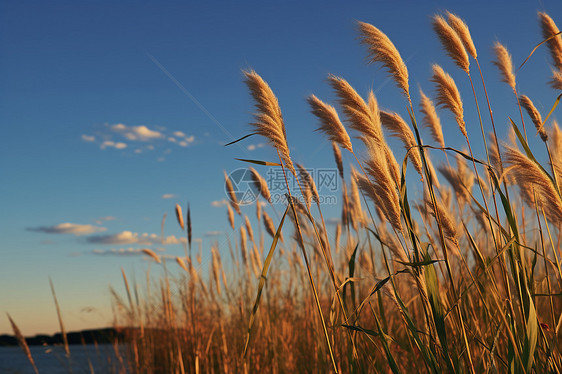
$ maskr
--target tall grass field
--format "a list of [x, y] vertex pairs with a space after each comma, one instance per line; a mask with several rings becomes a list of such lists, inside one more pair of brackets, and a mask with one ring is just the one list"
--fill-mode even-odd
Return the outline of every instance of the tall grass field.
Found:
[[[258, 71], [244, 69], [243, 78], [254, 106], [239, 109], [255, 113], [245, 137], [231, 143], [244, 143], [248, 137], [263, 137], [277, 156], [267, 160], [244, 160], [235, 146], [228, 148], [248, 171], [258, 196], [256, 201], [242, 201], [231, 175], [225, 173], [225, 189], [229, 199], [225, 216], [230, 230], [226, 240], [207, 249], [192, 245], [192, 227], [198, 220], [184, 203], [176, 205], [176, 222], [169, 219], [161, 225], [173, 225], [186, 236], [185, 256], [172, 258], [144, 249], [150, 260], [144, 280], [122, 273], [124, 284], [112, 288], [116, 327], [126, 327], [125, 350], [115, 349], [111, 365], [115, 373], [553, 373], [562, 372], [562, 133], [555, 119], [562, 92], [562, 35], [551, 16], [538, 12], [541, 33], [523, 60], [513, 60], [507, 46], [497, 42], [491, 48], [496, 59], [483, 69], [468, 25], [457, 15], [445, 11], [430, 20], [444, 53], [433, 59], [447, 62], [456, 80], [438, 62], [430, 66], [431, 76], [411, 78], [400, 52], [387, 35], [374, 24], [356, 22], [357, 39], [362, 45], [369, 64], [391, 82], [382, 90], [401, 93], [402, 105], [391, 110], [380, 107], [374, 92], [357, 92], [337, 71], [325, 78], [335, 99], [331, 104], [312, 94], [306, 99], [316, 120], [318, 142], [331, 141], [334, 155], [324, 166], [333, 168], [340, 187], [337, 205], [341, 217], [335, 226], [323, 216], [326, 209], [316, 175], [291, 157], [283, 116], [275, 91]], [[533, 101], [533, 92], [520, 92], [517, 76], [534, 74], [526, 65], [540, 53], [550, 58], [542, 68], [553, 72], [543, 89], [552, 97], [547, 109], [538, 110]], [[515, 117], [495, 109], [487, 89], [487, 81], [502, 81], [513, 95], [502, 100], [513, 104]], [[282, 202], [273, 203], [272, 188], [265, 175], [275, 169], [283, 181]], [[33, 366], [33, 357], [15, 323], [10, 319], [16, 336]], [[456, 129], [455, 147], [449, 146], [442, 132], [445, 126]], [[477, 110], [477, 122], [465, 120], [464, 109]], [[201, 269], [203, 251], [213, 258], [208, 269]], [[65, 336], [64, 318], [59, 310], [60, 329]], [[67, 360], [73, 358], [65, 342]]]

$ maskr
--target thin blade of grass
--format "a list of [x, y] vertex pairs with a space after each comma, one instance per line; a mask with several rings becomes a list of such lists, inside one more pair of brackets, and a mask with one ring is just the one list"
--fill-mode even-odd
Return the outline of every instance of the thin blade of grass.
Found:
[[240, 138], [226, 144], [224, 144], [225, 147], [236, 143], [247, 138], [251, 136], [256, 135], [256, 133], [250, 133]]
[[251, 336], [252, 328], [256, 315], [258, 309], [261, 296], [267, 278], [266, 278], [269, 267], [273, 258], [273, 255], [279, 239], [282, 229], [283, 224], [290, 207], [290, 205], [288, 205], [283, 215], [272, 242], [270, 249], [266, 258], [264, 264], [260, 278], [257, 295], [250, 317], [247, 336], [244, 348], [243, 357], [245, 358], [246, 356]]
[[245, 162], [250, 163], [261, 165], [270, 166], [281, 166], [281, 164], [279, 163], [270, 162], [266, 161], [256, 160], [244, 159], [234, 158], [237, 160]]
[[26, 356], [31, 364], [33, 368], [35, 373], [37, 374], [39, 373], [26, 341], [18, 327], [9, 314], [7, 312], [7, 316], [9, 320], [12, 327], [12, 329], [21, 348], [24, 352]]

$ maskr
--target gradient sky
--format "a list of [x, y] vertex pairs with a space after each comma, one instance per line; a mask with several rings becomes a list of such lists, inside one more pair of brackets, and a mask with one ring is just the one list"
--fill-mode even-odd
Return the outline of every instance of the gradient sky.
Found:
[[[210, 257], [209, 243], [218, 239], [223, 256], [227, 259], [226, 235], [233, 235], [226, 222], [223, 172], [246, 166], [234, 157], [275, 161], [275, 153], [256, 136], [227, 148], [223, 144], [249, 133], [253, 105], [242, 79], [241, 69], [253, 68], [268, 82], [278, 97], [284, 115], [292, 158], [308, 167], [333, 168], [332, 148], [324, 136], [314, 132], [316, 123], [304, 99], [312, 93], [333, 104], [334, 97], [325, 80], [330, 72], [345, 78], [364, 96], [372, 87], [382, 107], [395, 110], [407, 118], [403, 97], [379, 66], [366, 65], [365, 48], [358, 43], [355, 20], [370, 22], [388, 34], [408, 65], [413, 100], [418, 103], [418, 84], [432, 97], [431, 64], [437, 62], [456, 79], [464, 99], [469, 134], [474, 138], [475, 152], [481, 151], [479, 128], [466, 76], [445, 55], [430, 26], [431, 15], [448, 9], [465, 19], [470, 27], [488, 85], [500, 137], [506, 135], [507, 117], [519, 118], [510, 88], [499, 82], [497, 70], [491, 65], [490, 49], [496, 39], [508, 46], [517, 67], [541, 39], [536, 10], [546, 11], [562, 26], [562, 1], [421, 1], [319, 2], [304, 4], [297, 2], [144, 2], [0, 1], [0, 177], [0, 313], [9, 312], [25, 334], [54, 333], [58, 327], [47, 278], [53, 279], [68, 330], [107, 326], [112, 320], [109, 284], [122, 291], [121, 267], [141, 281], [149, 263], [137, 254], [122, 254], [140, 248], [164, 249], [165, 255], [183, 255], [182, 234], [174, 218], [174, 205], [191, 203], [194, 237], [202, 240], [204, 270]], [[518, 76], [518, 85], [546, 115], [558, 93], [546, 86], [551, 71], [547, 49], [540, 48]], [[440, 112], [447, 144], [462, 148], [461, 136], [449, 113]], [[157, 242], [163, 213], [168, 213], [165, 229], [168, 245]], [[0, 333], [11, 333], [7, 318], [0, 316]], [[325, 216], [338, 217], [338, 208], [327, 206]], [[402, 145], [391, 139], [391, 146], [403, 157]], [[242, 208], [254, 220], [255, 206]], [[424, 141], [431, 143], [428, 132], [423, 132]], [[344, 154], [345, 163], [352, 159]]]

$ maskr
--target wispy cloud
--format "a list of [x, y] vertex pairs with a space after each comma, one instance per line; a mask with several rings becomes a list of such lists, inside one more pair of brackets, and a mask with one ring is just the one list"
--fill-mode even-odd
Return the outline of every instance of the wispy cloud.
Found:
[[94, 244], [115, 245], [129, 245], [133, 244], [149, 246], [154, 244], [167, 245], [181, 244], [187, 242], [187, 239], [183, 237], [178, 238], [173, 235], [162, 238], [161, 235], [144, 233], [141, 234], [129, 231], [123, 231], [117, 234], [99, 235], [90, 236], [86, 239], [88, 243]]
[[116, 220], [116, 217], [110, 216], [104, 216], [106, 217], [101, 217], [97, 218], [94, 222], [99, 225], [101, 225], [103, 222]]
[[100, 144], [100, 149], [105, 149], [109, 147], [112, 147], [118, 149], [123, 149], [127, 148], [127, 144], [122, 142], [115, 142], [107, 140]]
[[164, 136], [161, 132], [154, 130], [149, 129], [148, 127], [143, 125], [139, 126], [127, 126], [121, 123], [110, 126], [111, 131], [121, 134], [122, 136], [131, 141], [149, 141], [155, 139], [163, 138]]
[[57, 225], [51, 226], [43, 226], [31, 228], [27, 228], [28, 231], [33, 231], [46, 233], [53, 234], [72, 234], [78, 236], [85, 235], [89, 235], [94, 233], [106, 231], [107, 229], [104, 227], [95, 226], [90, 224], [80, 224], [66, 223], [62, 223]]
[[[157, 147], [162, 147], [167, 144], [172, 143], [180, 147], [187, 147], [191, 145], [195, 142], [195, 136], [191, 135], [187, 135], [181, 131], [173, 131], [160, 126], [148, 126], [144, 125], [134, 126], [121, 123], [115, 124], [106, 124], [98, 127], [94, 134], [81, 134], [82, 141], [97, 144], [103, 150], [113, 148], [120, 150], [131, 149], [133, 153], [138, 154], [153, 150]], [[166, 149], [167, 153], [171, 152], [171, 150]]]
[[212, 201], [210, 205], [213, 207], [220, 207], [224, 206], [228, 204], [228, 201], [225, 199], [221, 199], [223, 200], [218, 200]]
[[91, 251], [92, 254], [99, 255], [115, 255], [119, 256], [138, 255], [144, 255], [143, 249], [139, 248], [127, 247], [129, 248], [115, 248], [104, 250], [106, 249], [95, 249]]
[[176, 197], [176, 195], [174, 194], [164, 194], [160, 197], [163, 199], [171, 199]]
[[261, 143], [257, 144], [251, 144], [247, 146], [247, 150], [252, 151], [256, 150], [258, 148], [262, 148], [266, 145], [264, 143]]
[[205, 234], [206, 237], [210, 237], [219, 236], [223, 234], [223, 231], [207, 231]]

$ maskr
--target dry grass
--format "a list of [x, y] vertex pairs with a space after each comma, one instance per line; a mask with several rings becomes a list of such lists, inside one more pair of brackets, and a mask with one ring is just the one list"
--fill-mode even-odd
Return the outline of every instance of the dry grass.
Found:
[[[430, 80], [436, 84], [435, 103], [452, 112], [470, 151], [450, 148], [445, 141], [438, 113], [431, 99], [420, 91], [419, 107], [430, 136], [447, 154], [446, 161], [436, 165], [441, 174], [434, 172], [430, 155], [442, 153], [424, 145], [409, 94], [408, 71], [395, 46], [382, 31], [367, 23], [359, 23], [361, 41], [367, 46], [370, 61], [382, 62], [406, 97], [411, 114], [409, 122], [393, 111], [380, 111], [372, 90], [365, 98], [343, 79], [331, 75], [328, 80], [338, 99], [337, 109], [313, 96], [308, 100], [324, 134], [331, 142], [342, 185], [341, 220], [331, 231], [325, 227], [321, 203], [313, 214], [310, 202], [321, 197], [305, 166], [297, 164], [299, 173], [293, 168], [279, 102], [268, 84], [253, 70], [244, 74], [257, 109], [253, 126], [277, 151], [282, 169], [299, 175], [299, 190], [286, 190], [288, 196], [306, 198], [307, 205], [290, 198], [282, 214], [260, 200], [271, 196], [265, 181], [254, 168], [251, 173], [261, 192], [255, 221], [242, 213], [235, 196], [231, 181], [224, 175], [231, 203], [226, 206], [229, 226], [226, 245], [215, 243], [206, 250], [212, 259], [206, 264], [198, 256], [173, 257], [177, 269], [152, 252], [144, 252], [160, 262], [160, 276], [147, 276], [146, 285], [133, 284], [134, 299], [124, 273], [128, 304], [115, 291], [116, 325], [131, 327], [124, 370], [142, 373], [281, 373], [308, 372], [374, 373], [401, 372], [542, 373], [562, 371], [562, 265], [562, 200], [560, 192], [562, 169], [562, 134], [555, 121], [545, 122], [525, 95], [520, 99], [545, 142], [549, 129], [551, 165], [539, 163], [544, 151], [532, 149], [518, 129], [523, 124], [513, 121], [510, 145], [499, 147], [494, 134], [487, 136], [489, 155], [472, 155], [461, 97], [455, 81], [436, 64]], [[438, 15], [433, 24], [448, 54], [468, 74], [468, 55], [476, 58], [476, 49], [465, 22], [448, 12], [448, 23]], [[508, 83], [516, 94], [511, 58], [503, 44], [494, 46], [501, 79]], [[346, 127], [358, 133], [364, 158], [354, 157], [357, 164], [344, 170], [340, 147], [356, 156]], [[397, 158], [415, 167], [404, 169], [385, 140], [385, 135], [398, 136], [410, 152], [410, 159]], [[557, 30], [550, 16], [539, 14], [545, 38]], [[486, 102], [491, 117], [511, 124], [508, 114], [492, 112], [492, 103]], [[556, 69], [558, 48], [557, 39], [548, 44]], [[405, 177], [414, 168], [424, 179]], [[178, 221], [184, 233], [183, 216], [178, 204]], [[345, 128], [336, 111], [345, 115]], [[188, 213], [188, 232], [192, 222]]]

